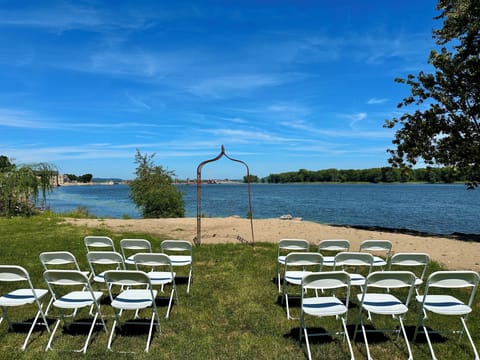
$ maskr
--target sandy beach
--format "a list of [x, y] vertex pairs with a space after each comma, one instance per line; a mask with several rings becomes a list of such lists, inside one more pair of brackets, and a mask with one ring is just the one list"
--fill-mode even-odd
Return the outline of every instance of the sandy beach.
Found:
[[[346, 227], [325, 225], [303, 220], [255, 219], [253, 223], [254, 231], [254, 241], [276, 243], [282, 238], [305, 238], [313, 245], [324, 239], [349, 239], [352, 251], [358, 250], [360, 244], [363, 240], [372, 239], [390, 240], [393, 244], [393, 252], [424, 252], [429, 254], [432, 259], [453, 270], [471, 270], [480, 271], [480, 242], [468, 241], [444, 237], [386, 231], [375, 231]], [[197, 218], [171, 218], [169, 219], [66, 219], [65, 221], [71, 224], [90, 227], [96, 229], [109, 229], [114, 232], [139, 232], [174, 239], [182, 239], [193, 241], [197, 234]], [[250, 220], [234, 217], [224, 218], [202, 218], [201, 224], [202, 230], [201, 244], [223, 243], [238, 243], [243, 239], [248, 242], [252, 241]], [[94, 232], [99, 236], [99, 230]]]

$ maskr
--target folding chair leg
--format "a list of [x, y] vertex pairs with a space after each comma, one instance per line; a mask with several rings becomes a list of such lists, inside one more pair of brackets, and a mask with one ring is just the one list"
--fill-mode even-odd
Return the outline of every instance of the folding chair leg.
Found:
[[77, 352], [81, 352], [85, 354], [87, 350], [88, 344], [89, 346], [89, 341], [91, 337], [93, 331], [96, 324], [96, 321], [98, 317], [98, 313], [96, 313], [91, 326], [86, 340], [84, 345], [81, 349], [76, 351]]
[[190, 292], [190, 288], [192, 276], [192, 268], [190, 268], [188, 279], [187, 288], [186, 292], [187, 292], [188, 295]]
[[39, 310], [37, 313], [31, 326], [27, 336], [22, 347], [22, 351], [24, 351], [28, 343], [28, 341], [32, 333], [40, 315], [41, 315], [44, 322], [44, 324], [48, 332], [49, 333], [50, 333], [50, 329], [47, 322], [45, 317], [43, 313]]
[[409, 356], [408, 360], [413, 360], [413, 356], [412, 352], [408, 339], [405, 328], [404, 327], [403, 320], [401, 316], [399, 316], [399, 320], [401, 328], [404, 338], [408, 350]]
[[475, 360], [479, 360], [480, 358], [478, 352], [474, 343], [472, 339], [469, 331], [466, 325], [465, 319], [462, 316], [460, 319], [464, 328], [471, 345], [475, 355]]
[[117, 319], [115, 319], [113, 323], [112, 330], [111, 330], [108, 342], [107, 347], [108, 350], [113, 351], [111, 347], [111, 345], [115, 331], [117, 322]]
[[50, 336], [49, 340], [45, 349], [45, 351], [52, 350], [53, 350], [51, 346], [51, 345], [53, 341], [54, 336], [61, 321], [61, 319], [58, 319], [52, 332]]
[[368, 342], [367, 336], [364, 324], [363, 325], [363, 321], [361, 325], [361, 326], [364, 339], [365, 345], [366, 345], [367, 357], [368, 360], [373, 360], [370, 353]]
[[342, 316], [342, 321], [344, 332], [344, 338], [346, 338], [347, 342], [351, 357], [351, 360], [354, 360], [354, 355], [352, 346], [348, 333], [347, 325], [345, 320]]
[[156, 315], [154, 311], [152, 314], [152, 318], [151, 319], [149, 332], [146, 345], [145, 352], [149, 352], [149, 349], [152, 335], [153, 331], [153, 327], [155, 320]]
[[306, 327], [304, 329], [304, 334], [306, 343], [308, 359], [310, 360], [312, 359], [311, 354], [311, 352], [309, 342], [308, 335]]

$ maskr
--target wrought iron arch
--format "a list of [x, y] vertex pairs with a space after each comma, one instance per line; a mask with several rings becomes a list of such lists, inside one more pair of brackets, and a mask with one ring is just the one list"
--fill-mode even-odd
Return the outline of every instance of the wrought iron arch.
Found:
[[233, 158], [227, 155], [225, 151], [223, 144], [221, 147], [221, 151], [216, 157], [202, 162], [198, 165], [197, 170], [197, 235], [194, 241], [195, 245], [200, 245], [201, 243], [201, 184], [202, 184], [201, 173], [203, 166], [210, 162], [214, 162], [218, 160], [224, 156], [228, 159], [232, 161], [240, 163], [244, 165], [246, 169], [246, 173], [248, 190], [248, 200], [249, 214], [251, 229], [251, 243], [253, 246], [254, 242], [253, 215], [251, 201], [250, 178], [249, 168], [247, 164], [243, 161]]

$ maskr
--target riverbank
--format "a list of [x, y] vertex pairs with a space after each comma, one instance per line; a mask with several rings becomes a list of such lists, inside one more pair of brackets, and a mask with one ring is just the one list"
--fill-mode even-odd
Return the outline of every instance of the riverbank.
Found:
[[[445, 237], [422, 234], [412, 234], [382, 230], [371, 230], [348, 227], [324, 225], [315, 222], [298, 220], [258, 219], [253, 221], [255, 242], [268, 242], [275, 243], [282, 238], [305, 238], [313, 245], [324, 239], [349, 239], [352, 251], [358, 250], [361, 242], [367, 239], [386, 239], [393, 242], [393, 252], [424, 252], [429, 254], [432, 259], [453, 270], [466, 269], [480, 271], [480, 242], [467, 241]], [[108, 229], [114, 232], [135, 232], [146, 233], [164, 238], [193, 240], [197, 234], [197, 218], [143, 219], [74, 219], [68, 218], [64, 220], [70, 224], [89, 227], [97, 230], [91, 233], [100, 235], [102, 229]], [[237, 243], [242, 240], [249, 242], [252, 240], [250, 220], [236, 217], [221, 218], [202, 218], [202, 244], [225, 243]]]

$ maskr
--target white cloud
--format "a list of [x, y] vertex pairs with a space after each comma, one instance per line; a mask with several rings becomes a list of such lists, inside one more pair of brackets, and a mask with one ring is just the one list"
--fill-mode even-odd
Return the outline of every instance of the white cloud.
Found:
[[389, 100], [386, 98], [372, 98], [367, 101], [367, 104], [371, 105], [382, 104], [387, 102]]

